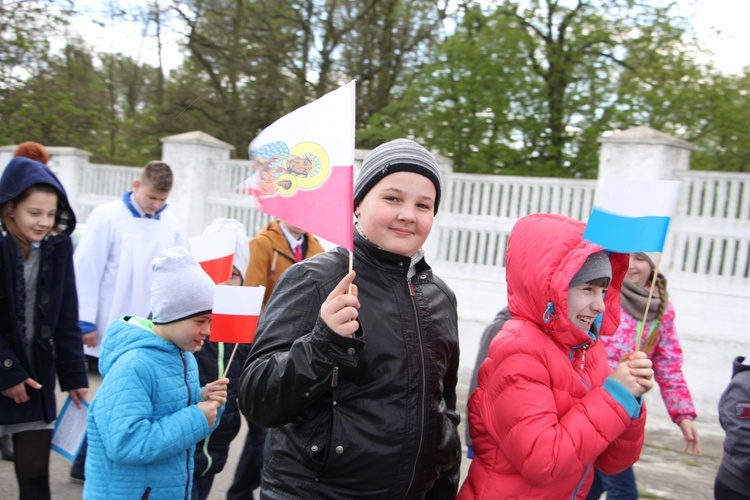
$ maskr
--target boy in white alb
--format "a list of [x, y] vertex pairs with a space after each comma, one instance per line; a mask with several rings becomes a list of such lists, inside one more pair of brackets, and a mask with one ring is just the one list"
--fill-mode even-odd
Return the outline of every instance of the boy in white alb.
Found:
[[74, 261], [79, 302], [79, 317], [86, 354], [98, 357], [99, 345], [106, 327], [117, 318], [125, 314], [147, 317], [151, 311], [149, 301], [152, 274], [150, 263], [164, 249], [180, 245], [181, 241], [177, 219], [166, 207], [166, 202], [174, 181], [171, 169], [165, 162], [153, 161], [148, 163], [133, 184], [133, 190], [123, 194], [122, 198], [96, 207], [89, 216], [83, 233], [74, 253]]

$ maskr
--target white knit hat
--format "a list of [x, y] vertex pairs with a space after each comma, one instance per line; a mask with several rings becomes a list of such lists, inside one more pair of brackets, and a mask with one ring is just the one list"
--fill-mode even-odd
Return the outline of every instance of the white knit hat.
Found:
[[154, 324], [168, 324], [204, 314], [211, 313], [213, 306], [215, 286], [213, 281], [186, 248], [178, 246], [164, 250], [152, 262], [153, 276], [151, 290], [151, 306]]
[[233, 264], [240, 272], [244, 283], [247, 268], [250, 260], [249, 241], [244, 226], [237, 219], [216, 218], [204, 229], [203, 234], [210, 234], [234, 228], [237, 233], [236, 246], [234, 256]]

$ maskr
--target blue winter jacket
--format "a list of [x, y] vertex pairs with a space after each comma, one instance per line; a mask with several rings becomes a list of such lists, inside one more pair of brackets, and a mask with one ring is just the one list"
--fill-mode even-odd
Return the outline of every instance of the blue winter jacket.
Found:
[[209, 435], [210, 431], [206, 417], [196, 403], [201, 402], [197, 363], [193, 354], [182, 350], [152, 332], [149, 320], [125, 316], [112, 323], [107, 329], [101, 348], [99, 369], [104, 379], [88, 411], [88, 452], [85, 469], [84, 499], [169, 499], [190, 498], [194, 463], [193, 458], [195, 444]]

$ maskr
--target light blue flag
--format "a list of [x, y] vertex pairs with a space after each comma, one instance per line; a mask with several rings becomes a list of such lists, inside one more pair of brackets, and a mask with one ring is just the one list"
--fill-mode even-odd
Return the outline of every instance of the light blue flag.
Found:
[[670, 221], [674, 213], [679, 192], [680, 181], [646, 181], [609, 177], [600, 181], [597, 190], [593, 209], [583, 236], [584, 239], [599, 245], [608, 250], [621, 253], [644, 252], [662, 252]]

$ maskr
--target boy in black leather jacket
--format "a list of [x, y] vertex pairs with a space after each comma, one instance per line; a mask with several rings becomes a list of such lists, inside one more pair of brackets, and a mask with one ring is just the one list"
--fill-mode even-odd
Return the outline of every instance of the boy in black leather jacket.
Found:
[[361, 499], [416, 498], [454, 498], [458, 486], [461, 449], [455, 391], [459, 358], [459, 349], [455, 295], [425, 262], [422, 246], [430, 232], [440, 201], [441, 185], [437, 162], [427, 150], [411, 140], [400, 139], [378, 146], [365, 159], [354, 189], [354, 212], [357, 217], [354, 239], [354, 270], [349, 272], [349, 254], [341, 247], [296, 264], [282, 275], [261, 317], [254, 343], [240, 382], [240, 408], [257, 425], [272, 428], [267, 442], [261, 489], [263, 498], [357, 498]]

